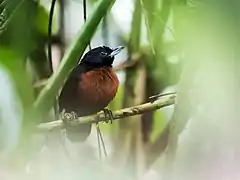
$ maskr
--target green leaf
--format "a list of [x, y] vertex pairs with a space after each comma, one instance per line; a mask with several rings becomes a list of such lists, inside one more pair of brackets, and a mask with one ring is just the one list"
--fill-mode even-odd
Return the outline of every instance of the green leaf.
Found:
[[33, 90], [30, 79], [26, 71], [24, 61], [22, 60], [22, 56], [16, 53], [10, 49], [5, 48], [1, 45], [0, 52], [0, 66], [1, 66], [5, 69], [11, 78], [15, 89], [16, 95], [19, 97], [21, 105], [23, 112], [23, 126], [22, 133], [27, 134], [28, 127], [32, 126], [34, 121], [32, 121], [33, 115], [32, 106], [34, 101], [34, 97]]
[[10, 47], [16, 49], [13, 51], [18, 51], [18, 53], [22, 53], [23, 56], [27, 56], [30, 51], [35, 47], [34, 36], [35, 38], [35, 22], [34, 22], [36, 17], [37, 3], [32, 0], [20, 0], [22, 1], [16, 0], [8, 0], [5, 6], [4, 5], [5, 14], [4, 29], [4, 30], [0, 35], [1, 35], [0, 40], [1, 38], [0, 44], [10, 46]]
[[1, 45], [0, 52], [0, 65], [1, 65], [7, 69], [15, 84], [15, 88], [16, 88], [22, 101], [22, 103], [24, 107], [28, 107], [32, 105], [33, 101], [33, 91], [30, 80], [27, 73], [26, 74], [25, 66], [20, 56], [9, 49], [5, 48], [4, 49]]

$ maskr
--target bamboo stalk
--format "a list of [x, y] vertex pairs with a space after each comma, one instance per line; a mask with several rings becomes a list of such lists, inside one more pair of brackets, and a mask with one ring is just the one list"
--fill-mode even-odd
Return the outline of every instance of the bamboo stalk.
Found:
[[[164, 100], [163, 99], [159, 99], [155, 101], [127, 108], [126, 108], [119, 110], [113, 112], [113, 120], [115, 120], [128, 117], [137, 115], [142, 114], [146, 112], [152, 111], [168, 106], [173, 105], [175, 102], [175, 96], [172, 96]], [[75, 125], [89, 123], [96, 123], [105, 121], [109, 119], [109, 118], [105, 116], [103, 112], [93, 115], [84, 117], [80, 117], [77, 119], [69, 120], [69, 124], [74, 126]], [[36, 129], [43, 132], [50, 131], [55, 129], [59, 129], [64, 128], [64, 124], [63, 124], [62, 120], [58, 120], [50, 122], [39, 124]]]

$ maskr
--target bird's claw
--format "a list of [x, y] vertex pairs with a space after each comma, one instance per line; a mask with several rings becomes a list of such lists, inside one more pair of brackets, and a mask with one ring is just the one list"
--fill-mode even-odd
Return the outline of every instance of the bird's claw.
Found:
[[104, 121], [107, 123], [109, 123], [109, 120], [112, 125], [113, 119], [113, 115], [112, 111], [106, 108], [104, 108], [103, 111], [105, 115], [105, 117], [110, 118]]
[[77, 114], [75, 113], [77, 112], [72, 111], [71, 113], [67, 113], [64, 111], [62, 111], [60, 117], [61, 115], [61, 119], [65, 125], [69, 125], [69, 122], [73, 120], [78, 118]]

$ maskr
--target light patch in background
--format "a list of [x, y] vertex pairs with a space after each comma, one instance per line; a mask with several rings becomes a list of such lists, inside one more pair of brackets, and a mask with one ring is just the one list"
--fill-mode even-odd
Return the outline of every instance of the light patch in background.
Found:
[[122, 31], [125, 33], [129, 33], [130, 31], [132, 18], [132, 14], [134, 10], [133, 1], [125, 0], [117, 0], [113, 6], [111, 12], [115, 21], [115, 22], [121, 30]]
[[20, 132], [23, 114], [20, 104], [19, 98], [16, 95], [13, 84], [11, 83], [12, 81], [5, 70], [0, 65], [0, 88], [0, 101], [0, 144], [1, 156], [5, 157], [7, 153], [8, 153], [12, 150], [17, 146]]

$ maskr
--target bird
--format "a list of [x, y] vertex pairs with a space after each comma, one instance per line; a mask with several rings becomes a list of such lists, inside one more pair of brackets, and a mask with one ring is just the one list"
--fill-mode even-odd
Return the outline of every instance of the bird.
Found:
[[119, 81], [117, 76], [114, 72], [112, 68], [114, 60], [116, 55], [120, 53], [124, 48], [123, 46], [119, 46], [115, 48], [111, 48], [103, 45], [92, 49], [85, 54], [78, 65], [71, 71], [64, 85], [63, 86], [58, 99], [59, 109], [60, 112], [63, 112], [63, 122], [65, 122], [66, 136], [71, 142], [83, 142], [87, 139], [91, 132], [91, 123], [83, 124], [79, 124], [74, 126], [70, 126], [64, 119], [64, 114], [69, 113], [76, 117], [81, 117], [90, 115], [95, 114], [102, 111], [111, 118], [112, 112], [107, 107], [109, 103], [113, 100], [117, 92], [119, 84]]

